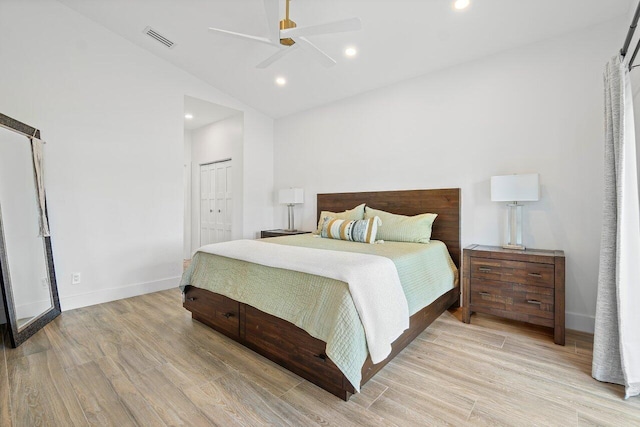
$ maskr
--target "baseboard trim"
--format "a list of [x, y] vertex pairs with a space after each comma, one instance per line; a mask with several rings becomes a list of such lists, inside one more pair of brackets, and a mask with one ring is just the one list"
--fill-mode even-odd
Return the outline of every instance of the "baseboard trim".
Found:
[[135, 284], [117, 288], [102, 289], [97, 291], [74, 295], [61, 297], [60, 300], [62, 311], [66, 311], [74, 309], [108, 302], [131, 297], [178, 287], [181, 277], [173, 277], [155, 281]]
[[595, 326], [595, 317], [582, 314], [566, 312], [565, 315], [565, 325], [567, 329], [590, 333], [593, 334]]

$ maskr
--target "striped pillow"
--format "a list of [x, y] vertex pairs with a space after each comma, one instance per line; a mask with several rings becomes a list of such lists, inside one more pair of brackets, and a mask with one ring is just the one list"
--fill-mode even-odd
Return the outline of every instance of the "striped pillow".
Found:
[[347, 211], [337, 213], [328, 211], [322, 211], [319, 217], [318, 225], [317, 230], [313, 233], [320, 235], [322, 231], [323, 224], [326, 217], [332, 217], [337, 219], [350, 220], [360, 220], [364, 219], [365, 204], [363, 203], [350, 210], [345, 210]]
[[378, 226], [381, 225], [381, 220], [377, 217], [361, 220], [346, 220], [329, 217], [325, 217], [322, 228], [321, 237], [335, 239], [352, 241], [366, 243], [375, 243]]

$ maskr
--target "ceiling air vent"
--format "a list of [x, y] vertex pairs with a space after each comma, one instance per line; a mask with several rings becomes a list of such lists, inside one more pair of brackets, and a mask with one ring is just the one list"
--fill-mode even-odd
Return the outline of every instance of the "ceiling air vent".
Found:
[[149, 26], [147, 26], [143, 31], [143, 33], [147, 35], [166, 46], [166, 47], [171, 48], [174, 46], [174, 42], [173, 42], [166, 37], [159, 33], [154, 29]]

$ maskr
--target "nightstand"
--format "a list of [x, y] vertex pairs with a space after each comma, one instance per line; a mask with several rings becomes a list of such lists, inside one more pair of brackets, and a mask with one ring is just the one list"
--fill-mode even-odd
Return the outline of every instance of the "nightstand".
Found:
[[565, 261], [564, 252], [559, 250], [541, 250], [537, 249], [511, 250], [493, 246], [471, 245], [463, 250], [463, 322], [470, 323], [471, 312], [478, 312], [554, 328], [554, 343], [561, 345], [565, 345]]
[[285, 236], [312, 233], [309, 231], [304, 231], [300, 230], [292, 231], [287, 231], [283, 229], [275, 229], [273, 230], [262, 230], [261, 233], [261, 238], [263, 238]]

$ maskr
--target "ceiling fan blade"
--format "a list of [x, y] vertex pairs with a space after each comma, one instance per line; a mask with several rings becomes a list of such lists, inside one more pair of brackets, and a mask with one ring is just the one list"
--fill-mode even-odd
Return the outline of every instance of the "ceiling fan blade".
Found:
[[293, 40], [298, 44], [300, 44], [313, 54], [316, 59], [325, 67], [330, 67], [336, 64], [336, 61], [304, 37], [298, 37]]
[[267, 25], [268, 33], [268, 38], [275, 44], [279, 43], [279, 4], [279, 0], [264, 0], [265, 17]]
[[247, 39], [260, 42], [274, 46], [275, 43], [268, 39], [263, 37], [256, 36], [240, 33], [230, 31], [216, 28], [209, 27], [209, 31], [220, 33], [240, 38]]
[[349, 19], [304, 27], [299, 27], [282, 30], [280, 32], [280, 38], [292, 38], [304, 36], [316, 35], [360, 30], [362, 27], [361, 22], [359, 18], [353, 18]]
[[298, 45], [296, 44], [289, 47], [284, 47], [279, 50], [274, 54], [269, 57], [257, 65], [256, 68], [262, 69], [266, 68], [292, 51], [296, 49]]

